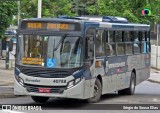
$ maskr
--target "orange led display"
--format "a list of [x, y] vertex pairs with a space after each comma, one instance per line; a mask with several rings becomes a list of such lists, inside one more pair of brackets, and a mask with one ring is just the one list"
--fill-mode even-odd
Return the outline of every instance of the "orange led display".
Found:
[[33, 23], [29, 22], [27, 26], [29, 26], [27, 27], [33, 29], [38, 28], [42, 28], [42, 23]]
[[67, 30], [69, 29], [69, 25], [67, 24], [60, 24], [52, 23], [48, 23], [47, 25], [47, 29], [54, 29]]
[[22, 63], [25, 64], [34, 64], [41, 65], [44, 61], [44, 59], [40, 58], [22, 58]]

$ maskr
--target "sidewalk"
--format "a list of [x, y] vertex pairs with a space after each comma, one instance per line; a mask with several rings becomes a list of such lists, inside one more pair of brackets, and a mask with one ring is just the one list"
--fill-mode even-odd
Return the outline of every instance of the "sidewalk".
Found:
[[[14, 77], [14, 70], [13, 68], [8, 70], [5, 69], [5, 60], [0, 60], [0, 98], [11, 97], [15, 97], [13, 93]], [[156, 70], [152, 68], [151, 70], [150, 79], [149, 77], [148, 81], [158, 83], [160, 83], [160, 71]]]
[[5, 69], [5, 60], [0, 60], [0, 98], [8, 98], [15, 97], [13, 93], [14, 78], [13, 74], [14, 74], [13, 68], [8, 70]]
[[160, 83], [160, 71], [155, 69], [151, 68], [150, 73], [150, 78], [149, 76], [148, 81], [158, 83]]

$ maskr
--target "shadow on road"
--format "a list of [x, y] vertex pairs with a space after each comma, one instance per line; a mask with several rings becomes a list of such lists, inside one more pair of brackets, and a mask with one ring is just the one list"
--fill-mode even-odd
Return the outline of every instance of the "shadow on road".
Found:
[[85, 100], [72, 99], [60, 98], [50, 98], [48, 102], [47, 100], [47, 102], [42, 104], [43, 103], [38, 103], [32, 102], [34, 103], [27, 103], [30, 105], [36, 105], [41, 106], [43, 110], [48, 110], [59, 109], [63, 110], [64, 109], [68, 110], [67, 109], [77, 110], [75, 109], [82, 110], [96, 110], [97, 108], [96, 106], [98, 105], [99, 106], [98, 109], [104, 109], [104, 105], [106, 104], [101, 104], [102, 101], [105, 101], [113, 99], [118, 98], [121, 96], [115, 93], [113, 94], [109, 94], [103, 95], [100, 101], [96, 103], [89, 103]]

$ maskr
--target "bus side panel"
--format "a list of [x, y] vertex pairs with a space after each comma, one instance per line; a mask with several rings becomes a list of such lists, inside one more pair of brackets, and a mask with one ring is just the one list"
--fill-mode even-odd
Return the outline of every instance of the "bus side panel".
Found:
[[117, 90], [122, 89], [127, 87], [125, 80], [127, 76], [126, 77], [126, 73], [120, 73], [122, 74], [118, 74], [117, 77]]
[[85, 81], [84, 86], [84, 99], [90, 98], [93, 97], [93, 96], [94, 92], [93, 94], [94, 90], [94, 86], [96, 78], [96, 76], [95, 71], [96, 73], [95, 68], [95, 62], [93, 62], [93, 65], [88, 69], [90, 70], [86, 70], [84, 74]]
[[126, 72], [124, 83], [125, 81], [125, 84], [124, 89], [129, 87], [130, 85], [131, 72]]
[[150, 74], [150, 64], [151, 64], [150, 60], [151, 56], [150, 58], [150, 53], [148, 54], [142, 54], [142, 62], [143, 66], [142, 64], [143, 68], [142, 66], [143, 71], [142, 74], [143, 72], [142, 76], [143, 74], [142, 79], [143, 80], [145, 80], [149, 78]]
[[146, 54], [142, 55], [144, 54], [140, 54], [138, 55], [128, 56], [127, 62], [128, 64], [128, 71], [132, 71], [131, 72], [135, 69], [136, 77], [136, 85], [137, 85], [145, 80], [149, 78], [150, 74], [150, 59], [149, 54]]
[[104, 94], [109, 93], [113, 91], [112, 84], [112, 76], [104, 76], [102, 79], [103, 85], [102, 90], [102, 94]]
[[84, 87], [84, 99], [86, 99], [92, 97], [91, 90], [91, 86], [92, 88], [91, 84], [91, 80], [89, 79], [90, 80], [85, 80]]
[[103, 81], [102, 94], [110, 93], [113, 92], [117, 90], [117, 74], [113, 74], [115, 75], [104, 76], [102, 80]]

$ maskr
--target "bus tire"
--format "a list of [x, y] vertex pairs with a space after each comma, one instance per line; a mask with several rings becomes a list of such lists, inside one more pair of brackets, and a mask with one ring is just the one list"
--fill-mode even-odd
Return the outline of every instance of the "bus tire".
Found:
[[99, 79], [96, 79], [94, 87], [94, 93], [93, 91], [94, 95], [93, 93], [94, 97], [88, 99], [87, 101], [90, 103], [94, 103], [99, 101], [101, 97], [102, 91], [102, 87], [101, 83]]
[[44, 103], [48, 101], [49, 97], [41, 97], [35, 96], [31, 96], [32, 99], [36, 102], [40, 103]]
[[124, 90], [119, 90], [118, 93], [120, 95], [133, 95], [135, 91], [136, 81], [136, 77], [134, 72], [132, 72], [131, 75], [130, 84], [129, 88], [123, 89]]

